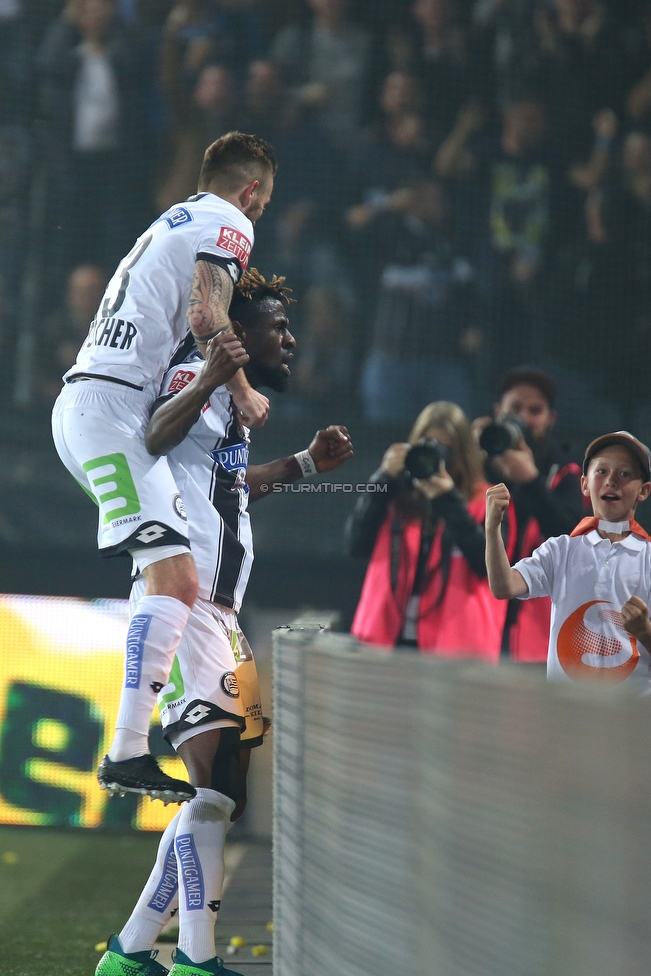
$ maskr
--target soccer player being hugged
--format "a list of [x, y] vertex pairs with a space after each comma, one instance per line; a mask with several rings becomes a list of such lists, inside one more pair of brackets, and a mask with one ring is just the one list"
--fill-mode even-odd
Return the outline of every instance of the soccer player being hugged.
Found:
[[533, 554], [510, 567], [499, 527], [509, 502], [509, 492], [504, 484], [487, 489], [486, 556], [489, 584], [494, 595], [500, 599], [550, 597], [552, 604], [551, 628], [546, 671], [550, 679], [590, 679], [614, 683], [633, 681], [643, 692], [649, 690], [651, 659], [651, 625], [648, 608], [651, 601], [651, 538], [635, 520], [636, 507], [651, 493], [650, 450], [629, 432], [620, 431], [600, 436], [586, 447], [581, 484], [584, 495], [589, 496], [595, 516], [583, 519], [571, 534], [547, 539]]
[[[196, 342], [205, 344], [221, 330], [231, 331], [228, 310], [234, 286], [248, 266], [255, 226], [271, 196], [276, 165], [271, 146], [258, 137], [231, 131], [212, 144], [205, 153], [197, 195], [163, 213], [136, 242], [114, 272], [75, 363], [64, 376], [65, 384], [52, 411], [53, 439], [62, 462], [99, 507], [98, 544], [102, 557], [130, 554], [147, 583], [126, 640], [126, 666], [115, 733], [97, 774], [102, 787], [113, 792], [147, 793], [166, 801], [187, 799], [195, 794], [188, 784], [167, 776], [150, 753], [148, 739], [150, 719], [159, 689], [167, 683], [176, 649], [197, 594], [197, 571], [190, 548], [187, 523], [176, 484], [165, 459], [148, 453], [143, 436], [165, 371]], [[241, 420], [250, 427], [265, 423], [269, 400], [251, 388], [240, 368], [227, 381]]]
[[[133, 913], [98, 964], [97, 976], [164, 976], [166, 971], [150, 955], [159, 931], [179, 907], [179, 940], [172, 976], [235, 976], [215, 955], [214, 927], [223, 885], [223, 856], [226, 831], [244, 810], [250, 749], [263, 741], [263, 718], [254, 660], [237, 618], [251, 569], [254, 552], [247, 504], [273, 493], [273, 485], [290, 483], [312, 474], [335, 470], [353, 454], [346, 427], [332, 426], [318, 432], [307, 450], [259, 466], [248, 466], [249, 435], [226, 384], [237, 367], [243, 367], [251, 387], [267, 386], [280, 392], [287, 387], [294, 343], [285, 309], [289, 299], [281, 277], [267, 281], [252, 268], [237, 284], [229, 312], [236, 335], [224, 332], [167, 373], [144, 438], [151, 453], [165, 455], [187, 511], [189, 537], [199, 577], [199, 593], [181, 639], [168, 684], [161, 689], [158, 700], [164, 735], [184, 761], [197, 796], [185, 803], [162, 835], [154, 868]], [[131, 604], [136, 617], [144, 581], [135, 580]]]

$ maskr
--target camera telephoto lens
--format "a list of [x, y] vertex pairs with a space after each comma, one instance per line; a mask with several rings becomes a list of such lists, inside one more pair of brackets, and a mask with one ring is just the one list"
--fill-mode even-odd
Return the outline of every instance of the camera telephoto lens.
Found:
[[447, 458], [447, 448], [434, 439], [428, 440], [423, 438], [409, 450], [405, 458], [405, 473], [412, 479], [424, 480], [435, 474], [438, 474], [441, 464]]
[[484, 451], [488, 458], [497, 456], [509, 449], [516, 449], [522, 437], [528, 442], [530, 435], [530, 428], [516, 416], [511, 415], [490, 424], [482, 431], [479, 441], [480, 448]]

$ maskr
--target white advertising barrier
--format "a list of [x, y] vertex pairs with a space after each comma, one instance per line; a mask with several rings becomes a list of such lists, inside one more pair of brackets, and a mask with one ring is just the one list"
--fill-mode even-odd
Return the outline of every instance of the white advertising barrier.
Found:
[[649, 973], [651, 865], [651, 700], [584, 684], [550, 685], [539, 670], [507, 665], [496, 668], [432, 658], [406, 652], [383, 653], [363, 648], [347, 636], [287, 629], [276, 631], [274, 654], [274, 871], [275, 965], [284, 976], [370, 976], [395, 972], [407, 976], [638, 976]]

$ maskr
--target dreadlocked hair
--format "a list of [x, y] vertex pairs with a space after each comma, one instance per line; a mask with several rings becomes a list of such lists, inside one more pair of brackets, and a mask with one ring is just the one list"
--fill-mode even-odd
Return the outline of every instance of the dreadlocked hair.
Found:
[[287, 304], [296, 300], [289, 296], [291, 289], [284, 285], [286, 278], [274, 276], [268, 282], [257, 269], [252, 268], [243, 273], [239, 281], [235, 286], [229, 310], [229, 315], [232, 319], [243, 320], [257, 317], [258, 305], [266, 299], [275, 299]]
[[238, 283], [235, 285], [229, 311], [231, 319], [243, 321], [247, 320], [252, 324], [257, 317], [258, 307], [265, 299], [273, 299], [281, 301], [287, 305], [295, 300], [288, 294], [293, 290], [284, 285], [286, 278], [274, 276], [268, 282], [257, 269], [252, 268], [244, 272]]
[[289, 296], [292, 290], [284, 284], [287, 279], [283, 276], [279, 277], [274, 274], [269, 283], [255, 267], [244, 272], [238, 283], [235, 285], [233, 298], [234, 302], [238, 298], [255, 301], [259, 301], [266, 297], [275, 298], [288, 304], [297, 301]]

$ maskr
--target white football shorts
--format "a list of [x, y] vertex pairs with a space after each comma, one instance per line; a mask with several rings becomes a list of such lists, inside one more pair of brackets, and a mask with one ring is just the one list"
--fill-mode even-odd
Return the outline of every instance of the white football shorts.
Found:
[[181, 497], [165, 457], [155, 458], [148, 454], [144, 442], [144, 431], [149, 419], [152, 402], [149, 394], [105, 380], [81, 380], [64, 386], [55, 404], [52, 417], [53, 439], [62, 462], [82, 487], [96, 502], [99, 508], [98, 546], [103, 556], [117, 555], [127, 550], [174, 545], [189, 547], [187, 520]]
[[[175, 749], [183, 742], [209, 729], [231, 727], [240, 728], [240, 747], [253, 748], [263, 743], [263, 718], [257, 671], [250, 645], [239, 627], [236, 614], [198, 597], [192, 610], [178, 647], [168, 683], [158, 694], [158, 706], [164, 736]], [[143, 580], [137, 580], [133, 587], [131, 597], [132, 607], [144, 590]]]

